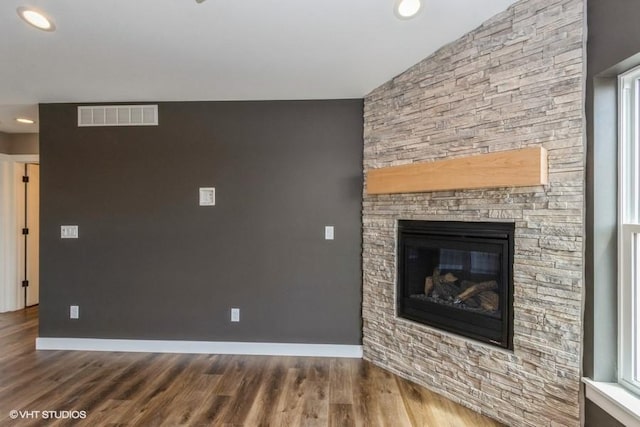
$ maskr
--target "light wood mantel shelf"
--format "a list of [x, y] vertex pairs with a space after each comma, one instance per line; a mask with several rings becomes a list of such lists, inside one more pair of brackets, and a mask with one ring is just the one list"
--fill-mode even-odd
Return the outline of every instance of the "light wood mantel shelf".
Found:
[[516, 150], [505, 151], [454, 159], [404, 165], [369, 170], [367, 176], [367, 187], [366, 192], [371, 195], [380, 194], [411, 193], [437, 191], [505, 187], [515, 187], [544, 185], [548, 184], [547, 151], [542, 147], [533, 147]]

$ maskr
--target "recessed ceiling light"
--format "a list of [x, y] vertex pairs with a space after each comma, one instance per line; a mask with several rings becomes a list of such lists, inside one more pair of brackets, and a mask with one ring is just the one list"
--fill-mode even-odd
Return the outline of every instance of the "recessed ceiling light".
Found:
[[55, 26], [52, 21], [41, 12], [31, 8], [23, 7], [18, 7], [17, 10], [18, 15], [25, 21], [31, 25], [41, 30], [46, 31], [55, 31]]
[[17, 122], [25, 124], [34, 124], [35, 122], [34, 120], [26, 118], [20, 117], [19, 117], [15, 119]]
[[397, 0], [395, 7], [395, 13], [398, 18], [403, 19], [409, 19], [413, 17], [420, 11], [421, 7], [421, 0]]

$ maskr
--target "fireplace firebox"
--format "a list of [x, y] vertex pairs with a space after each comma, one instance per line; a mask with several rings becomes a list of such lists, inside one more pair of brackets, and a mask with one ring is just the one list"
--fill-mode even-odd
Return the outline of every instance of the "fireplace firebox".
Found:
[[513, 349], [513, 278], [514, 224], [489, 222], [456, 222], [400, 220], [398, 226], [397, 315], [404, 318], [507, 349]]

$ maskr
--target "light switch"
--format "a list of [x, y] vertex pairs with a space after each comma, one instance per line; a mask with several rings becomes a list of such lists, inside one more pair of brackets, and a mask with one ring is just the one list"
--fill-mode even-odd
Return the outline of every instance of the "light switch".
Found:
[[205, 188], [199, 188], [199, 206], [215, 206], [215, 187], [209, 187]]
[[61, 228], [61, 238], [64, 239], [77, 239], [78, 237], [78, 226], [76, 225], [62, 225]]
[[334, 226], [325, 226], [325, 240], [334, 240]]
[[79, 306], [75, 305], [71, 305], [70, 308], [70, 318], [73, 319], [79, 319]]
[[231, 311], [231, 322], [239, 322], [240, 320], [240, 309], [238, 308], [232, 308]]

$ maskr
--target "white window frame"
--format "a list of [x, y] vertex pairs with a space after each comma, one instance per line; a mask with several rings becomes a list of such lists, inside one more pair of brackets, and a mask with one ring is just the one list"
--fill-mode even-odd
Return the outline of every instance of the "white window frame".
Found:
[[620, 75], [618, 79], [619, 93], [618, 113], [619, 118], [618, 171], [618, 383], [634, 393], [640, 394], [640, 315], [640, 264], [638, 260], [640, 256], [640, 103], [640, 66]]

